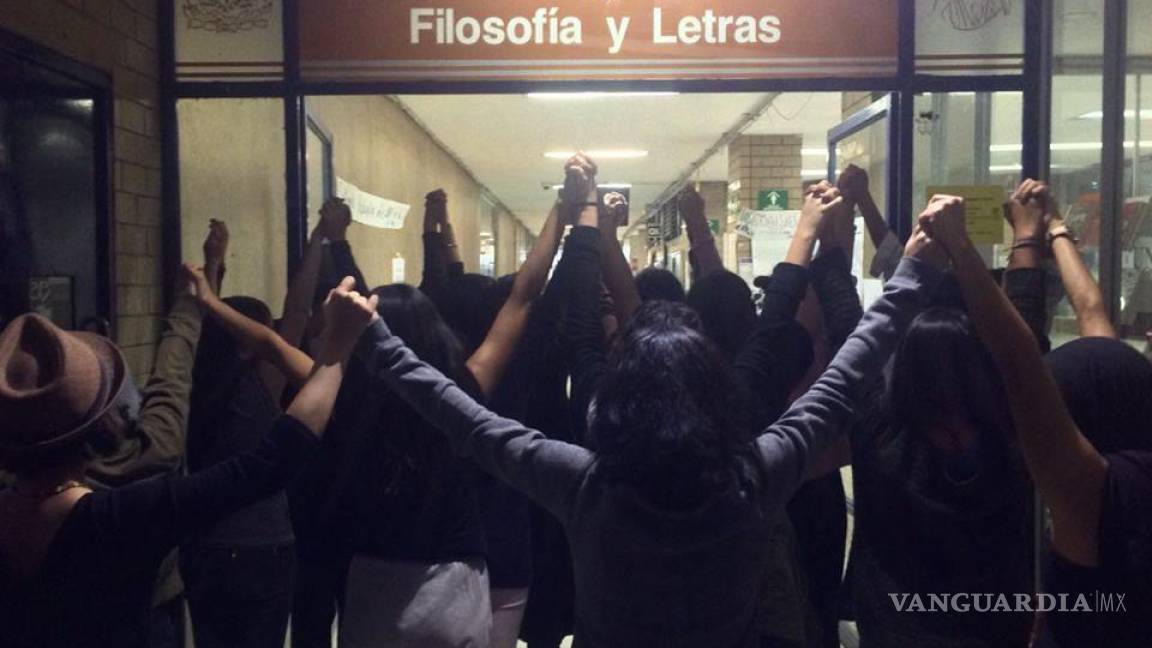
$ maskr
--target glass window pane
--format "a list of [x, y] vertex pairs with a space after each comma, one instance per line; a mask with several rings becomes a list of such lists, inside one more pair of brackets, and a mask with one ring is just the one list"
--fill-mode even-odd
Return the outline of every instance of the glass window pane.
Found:
[[[1006, 194], [1018, 184], [1021, 170], [1021, 142], [1022, 94], [1018, 92], [981, 93], [958, 92], [917, 94], [915, 105], [916, 135], [914, 142], [913, 215], [926, 203], [931, 194], [941, 189], [960, 191], [962, 187], [992, 187], [1001, 189]], [[996, 268], [1006, 266], [1012, 235], [999, 220], [990, 223], [985, 220], [985, 242], [978, 246], [986, 261]]]
[[[1098, 279], [1100, 252], [1100, 185], [1103, 95], [1100, 60], [1103, 50], [1103, 4], [1097, 0], [1058, 0], [1055, 5], [1054, 24], [1054, 74], [1052, 82], [1052, 100], [1050, 154], [1051, 167], [1050, 182], [1053, 194], [1063, 209], [1066, 222], [1081, 241], [1080, 253], [1090, 272]], [[1050, 334], [1054, 347], [1079, 336], [1075, 315], [1059, 281], [1053, 276], [1049, 283], [1055, 304]]]
[[916, 70], [922, 73], [948, 75], [962, 74], [966, 76], [979, 75], [1018, 74], [1023, 68], [1023, 42], [1024, 12], [1023, 3], [1012, 0], [916, 0]]
[[181, 100], [177, 107], [179, 120], [182, 241], [183, 260], [195, 263], [202, 262], [201, 248], [210, 218], [225, 220], [232, 234], [222, 292], [226, 295], [248, 295], [265, 301], [275, 314], [279, 314], [287, 285], [285, 181], [283, 103], [281, 99], [208, 99], [204, 100]]
[[[1126, 199], [1123, 207], [1121, 237], [1121, 306], [1119, 333], [1133, 342], [1143, 346], [1152, 327], [1152, 211], [1149, 206], [1152, 192], [1152, 75], [1132, 64], [1129, 69], [1136, 68], [1138, 73], [1128, 75], [1126, 81], [1124, 165], [1124, 195]], [[1133, 14], [1129, 20], [1136, 19], [1136, 5], [1132, 4], [1130, 10]]]
[[244, 2], [221, 2], [217, 0], [175, 0], [174, 24], [177, 75], [180, 81], [248, 81], [277, 80], [283, 78], [283, 45], [282, 0], [251, 0]]

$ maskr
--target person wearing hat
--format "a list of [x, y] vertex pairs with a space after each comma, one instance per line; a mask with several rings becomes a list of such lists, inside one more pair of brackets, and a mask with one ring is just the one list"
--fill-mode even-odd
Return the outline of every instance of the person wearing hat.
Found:
[[146, 480], [110, 490], [92, 491], [83, 481], [92, 445], [108, 432], [107, 419], [128, 377], [122, 353], [110, 340], [93, 334], [65, 332], [35, 313], [18, 317], [0, 333], [0, 467], [16, 475], [12, 488], [0, 494], [0, 637], [7, 647], [146, 646], [149, 602], [158, 564], [183, 538], [228, 513], [283, 488], [313, 453], [326, 425], [351, 351], [364, 327], [376, 318], [374, 302], [351, 290], [351, 277], [333, 291], [325, 306], [327, 330], [310, 378], [259, 448], [190, 477]]

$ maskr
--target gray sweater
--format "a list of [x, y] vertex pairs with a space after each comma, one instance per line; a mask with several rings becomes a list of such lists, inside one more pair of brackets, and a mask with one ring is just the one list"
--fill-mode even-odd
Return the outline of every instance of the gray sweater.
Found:
[[782, 417], [755, 440], [745, 485], [715, 494], [694, 510], [660, 510], [630, 486], [611, 480], [599, 466], [597, 454], [582, 447], [545, 438], [543, 434], [488, 411], [436, 370], [420, 360], [379, 321], [363, 337], [359, 353], [373, 375], [382, 379], [449, 438], [458, 451], [548, 509], [564, 525], [571, 546], [576, 586], [576, 637], [578, 645], [598, 647], [670, 646], [748, 646], [753, 642], [757, 595], [770, 513], [782, 508], [803, 480], [808, 467], [853, 419], [864, 385], [876, 379], [910, 320], [926, 305], [928, 289], [938, 281], [941, 273], [916, 259], [906, 259], [820, 379]]

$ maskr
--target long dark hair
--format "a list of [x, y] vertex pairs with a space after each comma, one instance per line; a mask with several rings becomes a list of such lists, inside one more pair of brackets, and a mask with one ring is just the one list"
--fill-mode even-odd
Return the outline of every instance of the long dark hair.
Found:
[[889, 389], [887, 413], [894, 426], [906, 429], [922, 431], [933, 425], [964, 420], [982, 430], [1010, 433], [1010, 416], [1000, 376], [987, 349], [979, 339], [967, 315], [960, 309], [949, 307], [934, 307], [923, 312], [912, 321], [893, 358]]
[[683, 509], [706, 499], [709, 494], [732, 485], [740, 473], [739, 456], [747, 450], [750, 435], [740, 419], [736, 383], [727, 361], [708, 338], [699, 331], [699, 319], [687, 306], [664, 301], [644, 302], [631, 323], [622, 330], [607, 360], [606, 371], [589, 412], [589, 434], [599, 453], [604, 467], [615, 479], [632, 484], [656, 505]]
[[[439, 475], [451, 462], [451, 450], [442, 434], [430, 433], [427, 423], [392, 391], [388, 390], [383, 394], [372, 397], [377, 401], [380, 431], [364, 442], [369, 461], [380, 473], [376, 478], [381, 485], [376, 491], [384, 494], [397, 486], [411, 488], [411, 476], [426, 486], [434, 485]], [[391, 331], [422, 359], [468, 390], [475, 391], [465, 368], [463, 346], [453, 331], [441, 316], [436, 306], [423, 292], [409, 285], [393, 284], [374, 289], [372, 293], [379, 297], [378, 312]], [[368, 377], [350, 373], [349, 378], [353, 381]]]
[[705, 331], [712, 340], [730, 359], [734, 358], [755, 329], [756, 314], [751, 291], [748, 285], [740, 276], [727, 271], [708, 274], [694, 283], [687, 296], [687, 303], [700, 314]]
[[391, 331], [398, 337], [423, 360], [453, 379], [458, 379], [463, 365], [463, 348], [460, 341], [440, 313], [436, 305], [420, 290], [405, 284], [394, 284], [376, 288], [372, 293], [379, 298], [378, 312]]
[[[236, 392], [236, 387], [247, 374], [259, 367], [259, 359], [244, 351], [234, 337], [221, 325], [211, 318], [204, 318], [193, 371], [193, 384], [190, 401], [189, 422], [190, 430], [202, 425], [209, 425], [214, 414], [223, 411]], [[222, 301], [246, 317], [267, 326], [273, 326], [273, 317], [270, 309], [266, 303], [253, 297], [243, 296], [232, 296]]]
[[678, 278], [671, 272], [665, 269], [656, 267], [649, 267], [639, 272], [635, 278], [635, 286], [642, 301], [661, 300], [676, 302], [685, 302], [685, 291]]

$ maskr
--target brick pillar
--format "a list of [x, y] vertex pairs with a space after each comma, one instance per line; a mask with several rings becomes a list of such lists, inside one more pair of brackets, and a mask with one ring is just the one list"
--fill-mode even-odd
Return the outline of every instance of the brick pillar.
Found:
[[[789, 194], [789, 209], [799, 209], [803, 196], [802, 175], [802, 152], [803, 136], [798, 135], [743, 135], [735, 139], [729, 146], [728, 152], [729, 162], [728, 215], [729, 227], [733, 226], [740, 213], [746, 209], [757, 209], [760, 191], [768, 189], [785, 189]], [[735, 243], [735, 259], [725, 257], [725, 262], [734, 270], [740, 266], [740, 260], [751, 260], [751, 240], [741, 237]]]
[[163, 314], [162, 263], [177, 263], [178, 259], [161, 259], [161, 148], [159, 132], [159, 63], [157, 49], [158, 28], [157, 23], [159, 0], [0, 0], [0, 26], [79, 62], [107, 73], [112, 78], [114, 127], [112, 147], [113, 215], [109, 226], [115, 228], [112, 255], [115, 264], [114, 313], [118, 330], [117, 339], [134, 374], [143, 380], [151, 370], [154, 350]]

